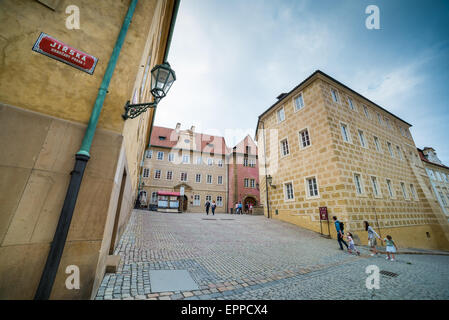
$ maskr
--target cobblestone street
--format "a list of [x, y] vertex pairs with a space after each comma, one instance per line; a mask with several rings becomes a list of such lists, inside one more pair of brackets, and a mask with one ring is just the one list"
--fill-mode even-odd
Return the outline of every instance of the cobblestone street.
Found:
[[[371, 257], [366, 249], [361, 248], [362, 255], [358, 257], [339, 250], [336, 240], [329, 240], [321, 237], [316, 233], [282, 222], [260, 216], [232, 215], [218, 214], [214, 216], [202, 214], [167, 214], [144, 211], [134, 211], [115, 253], [122, 256], [117, 274], [106, 274], [95, 299], [150, 299], [154, 300], [197, 299], [449, 299], [449, 256], [427, 255], [398, 255], [395, 262], [385, 260], [385, 256]], [[198, 286], [199, 290], [185, 291], [153, 292], [150, 270], [187, 270]], [[380, 290], [368, 290], [365, 285], [366, 278], [365, 267], [375, 264], [379, 269], [396, 273], [395, 277], [380, 275]]]

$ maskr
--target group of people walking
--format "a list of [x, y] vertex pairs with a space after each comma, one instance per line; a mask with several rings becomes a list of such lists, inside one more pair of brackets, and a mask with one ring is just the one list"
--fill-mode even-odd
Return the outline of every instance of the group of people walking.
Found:
[[[210, 208], [213, 216], [215, 213], [216, 205], [215, 201], [212, 201], [212, 204], [208, 199], [205, 204], [205, 208], [207, 216], [209, 213]], [[243, 214], [243, 206], [241, 202], [237, 202], [235, 206], [235, 214]], [[245, 211], [248, 213], [252, 213], [253, 207], [254, 206], [250, 203], [245, 205]], [[233, 213], [231, 210], [231, 214]]]
[[[355, 253], [360, 256], [359, 250], [355, 246], [352, 233], [348, 232], [344, 233], [344, 223], [339, 221], [335, 215], [333, 218], [335, 226], [337, 233], [337, 240], [340, 247], [340, 250], [344, 250], [342, 245], [345, 245], [347, 249], [350, 254]], [[374, 256], [378, 254], [377, 245], [377, 238], [382, 242], [381, 238], [376, 232], [369, 224], [368, 221], [364, 221], [364, 227], [368, 234], [368, 245], [370, 246], [371, 256]], [[383, 241], [385, 241], [386, 245], [387, 260], [395, 261], [395, 254], [397, 251], [397, 247], [391, 236], [387, 235]], [[344, 240], [345, 236], [348, 242], [348, 243]]]

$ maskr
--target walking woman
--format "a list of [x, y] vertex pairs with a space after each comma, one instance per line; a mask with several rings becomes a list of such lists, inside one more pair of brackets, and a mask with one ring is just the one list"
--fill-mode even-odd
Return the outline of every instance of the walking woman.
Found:
[[377, 242], [376, 238], [377, 238], [382, 241], [382, 240], [379, 236], [369, 224], [367, 221], [363, 221], [365, 229], [368, 233], [368, 243], [371, 248], [370, 251], [372, 252], [371, 255], [372, 256], [379, 254], [376, 248]]
[[216, 204], [214, 200], [212, 202], [211, 208], [213, 216], [215, 214]]

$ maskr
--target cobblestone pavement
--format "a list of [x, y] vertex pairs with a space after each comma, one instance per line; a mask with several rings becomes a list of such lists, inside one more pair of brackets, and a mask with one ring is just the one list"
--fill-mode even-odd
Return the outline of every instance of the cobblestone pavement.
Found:
[[[417, 255], [398, 255], [395, 262], [385, 260], [385, 256], [371, 257], [365, 249], [361, 247], [362, 256], [356, 256], [340, 251], [336, 241], [323, 238], [317, 233], [283, 222], [256, 216], [218, 214], [214, 216], [202, 214], [170, 214], [135, 210], [114, 254], [121, 254], [121, 261], [116, 274], [106, 274], [98, 291], [96, 299], [149, 299], [153, 300], [198, 299], [425, 299], [449, 299], [449, 256]], [[187, 270], [201, 289], [193, 291], [152, 292], [149, 270]], [[379, 269], [396, 273], [395, 277], [380, 274], [380, 290], [367, 290], [365, 282], [368, 275], [365, 270], [368, 265], [377, 265]]]

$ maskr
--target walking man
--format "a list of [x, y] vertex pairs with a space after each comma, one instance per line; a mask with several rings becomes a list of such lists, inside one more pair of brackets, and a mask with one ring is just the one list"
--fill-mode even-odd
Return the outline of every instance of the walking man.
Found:
[[240, 201], [238, 205], [239, 207], [239, 213], [242, 214], [243, 214], [243, 206], [241, 202]]
[[337, 240], [340, 247], [340, 250], [344, 250], [343, 247], [342, 242], [346, 247], [348, 250], [348, 244], [344, 241], [343, 236], [344, 235], [343, 230], [343, 223], [342, 223], [338, 220], [336, 216], [333, 216], [333, 219], [335, 223], [335, 227], [337, 232]]
[[210, 205], [210, 203], [208, 199], [205, 204], [206, 213], [208, 216]]

